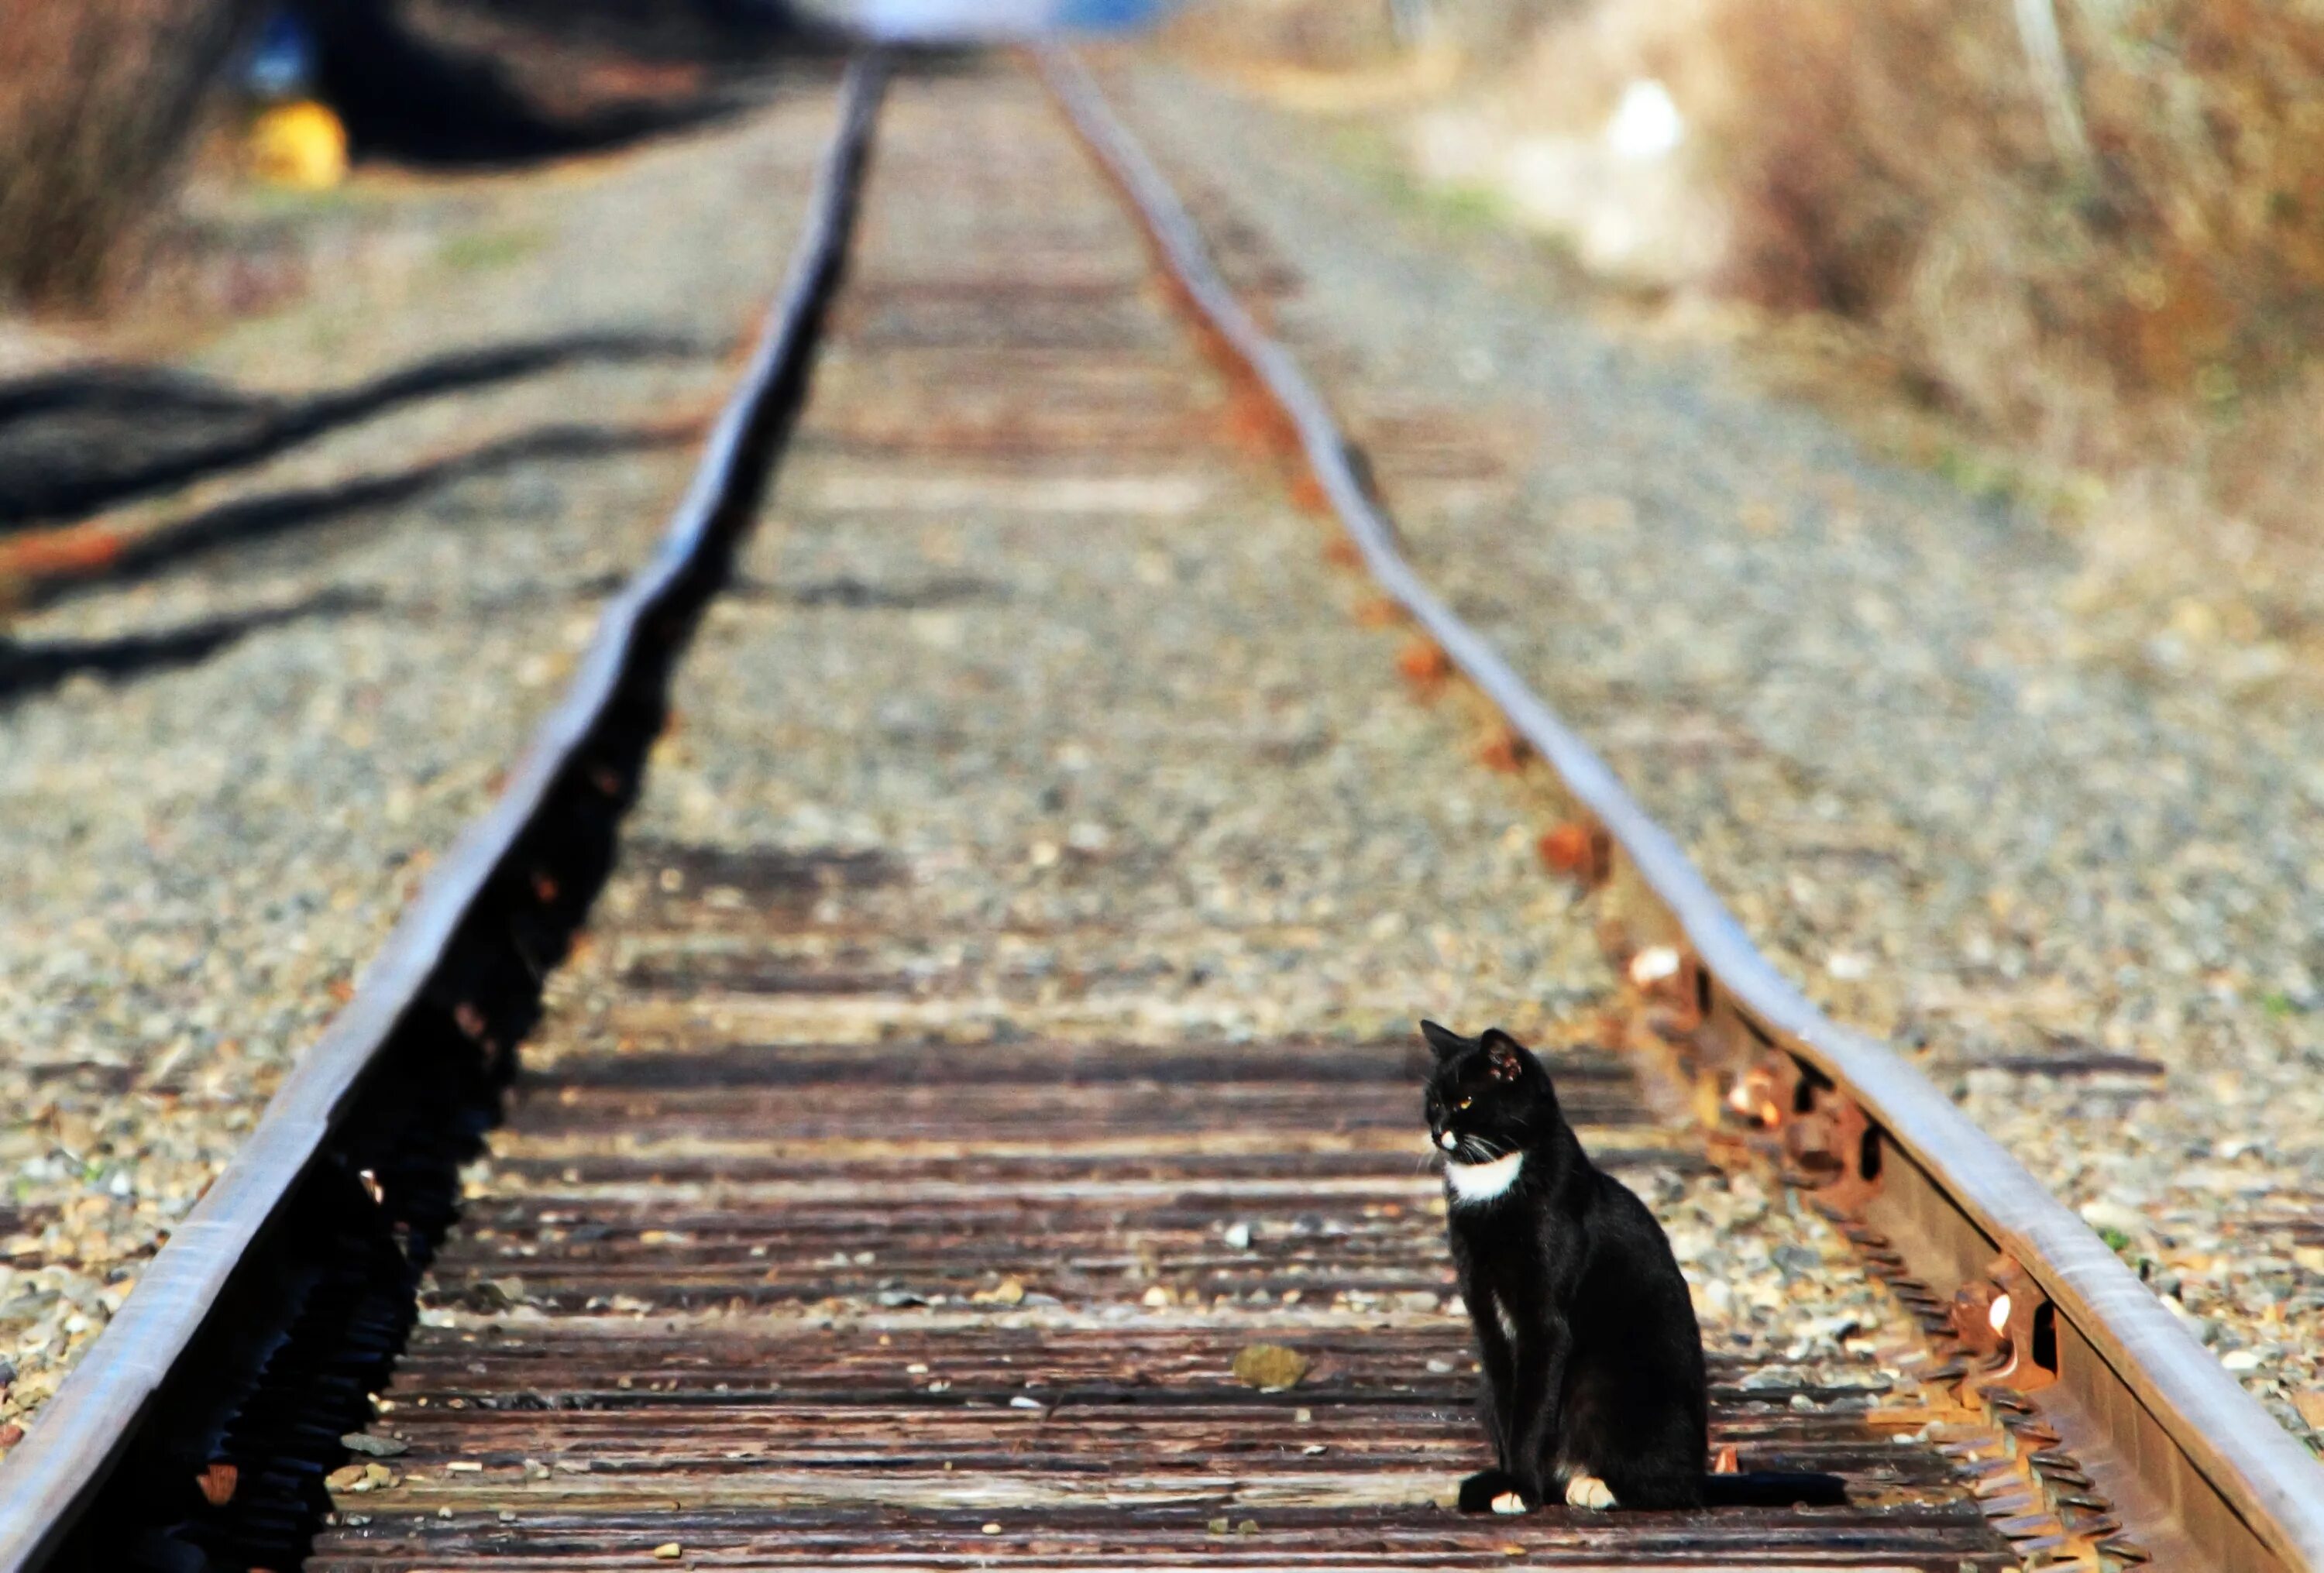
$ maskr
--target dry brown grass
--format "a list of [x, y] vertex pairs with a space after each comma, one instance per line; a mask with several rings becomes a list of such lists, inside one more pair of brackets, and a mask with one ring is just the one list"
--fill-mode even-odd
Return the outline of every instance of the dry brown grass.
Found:
[[0, 295], [39, 304], [79, 304], [99, 293], [109, 281], [125, 240], [134, 237], [182, 164], [210, 88], [253, 7], [251, 0], [14, 0], [0, 8]]
[[2247, 449], [2285, 419], [2284, 400], [2313, 410], [2312, 369], [2324, 325], [2324, 9], [2244, 0], [2144, 0], [2095, 17], [2096, 5], [2062, 13], [2093, 155], [2082, 161], [2053, 143], [2006, 5], [1928, 0], [1718, 0], [1702, 43], [1722, 61], [1729, 88], [1705, 115], [1712, 172], [1736, 223], [1724, 283], [1768, 305], [1830, 309], [1873, 327], [1938, 396], [1995, 430], [2031, 436], [2055, 458], [2103, 463], [2149, 453], [2162, 437], [2209, 461]]
[[[1530, 44], [1484, 52], [1462, 89], [1509, 133], [1585, 133], [1629, 78], [1659, 78], [1692, 123], [1692, 176], [1726, 224], [1704, 290], [1785, 313], [1813, 312], [1853, 325], [1914, 394], [2035, 463], [2099, 474], [2146, 496], [2177, 495], [2192, 516], [2233, 513], [2273, 532], [2324, 539], [2324, 0], [2052, 0], [2071, 78], [2065, 101], [2087, 130], [2087, 155], [2061, 137], [2007, 0], [1440, 0], [1440, 13], [1467, 25], [1530, 26]], [[1296, 22], [1370, 12], [1328, 0], [1217, 0], [1199, 12], [1236, 20], [1244, 44], [1296, 57]]]

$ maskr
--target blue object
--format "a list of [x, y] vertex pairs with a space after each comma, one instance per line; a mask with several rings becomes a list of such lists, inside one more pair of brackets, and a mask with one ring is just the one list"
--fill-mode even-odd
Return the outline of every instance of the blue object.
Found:
[[276, 9], [266, 18], [244, 70], [244, 86], [257, 98], [279, 102], [308, 96], [315, 75], [316, 51], [313, 37], [301, 19], [289, 9]]
[[1067, 28], [1087, 31], [1129, 30], [1158, 20], [1161, 13], [1167, 8], [1167, 0], [1065, 0], [1060, 7], [1059, 21]]

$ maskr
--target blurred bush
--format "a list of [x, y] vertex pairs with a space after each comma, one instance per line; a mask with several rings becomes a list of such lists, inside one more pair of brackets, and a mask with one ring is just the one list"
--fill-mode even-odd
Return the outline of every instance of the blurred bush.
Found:
[[182, 166], [211, 87], [250, 21], [252, 0], [14, 0], [0, 8], [0, 294], [43, 305], [86, 301], [102, 289], [113, 262]]
[[[1457, 84], [1404, 126], [1418, 170], [1558, 236], [1580, 260], [1628, 283], [1727, 298], [1855, 324], [1917, 395], [2040, 461], [2119, 474], [2165, 470], [2204, 507], [2317, 536], [2324, 510], [2324, 0], [1434, 0], [1418, 9], [1422, 27], [1460, 40], [1468, 61]], [[1210, 0], [1189, 18], [1191, 34], [1218, 48], [1323, 69], [1391, 47], [1386, 0]], [[1648, 99], [1670, 104], [1683, 130], [1667, 157], [1643, 158], [1621, 146], [1624, 107]]]
[[[1946, 397], [1997, 426], [2042, 425], [2068, 446], [2079, 446], [2093, 406], [2164, 400], [2213, 405], [2297, 384], [2324, 331], [2324, 7], [2297, 0], [2084, 0], [2059, 15], [2070, 68], [2062, 106], [2045, 103], [2042, 74], [2006, 0], [1714, 0], [1700, 45], [1720, 60], [1729, 88], [1704, 115], [1702, 152], [1734, 223], [1724, 282], [1741, 294], [1777, 306], [1817, 306], [1870, 322]], [[2084, 126], [2081, 146], [2058, 131], [2060, 108]]]

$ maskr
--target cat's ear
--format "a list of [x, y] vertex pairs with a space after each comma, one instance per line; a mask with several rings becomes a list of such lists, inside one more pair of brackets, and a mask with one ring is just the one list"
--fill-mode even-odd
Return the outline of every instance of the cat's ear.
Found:
[[1439, 1062], [1451, 1059], [1471, 1048], [1471, 1042], [1432, 1020], [1423, 1019], [1420, 1024], [1421, 1033]]
[[1494, 1027], [1487, 1030], [1479, 1041], [1487, 1052], [1489, 1069], [1497, 1081], [1514, 1082], [1521, 1079], [1532, 1057], [1528, 1051], [1503, 1030]]

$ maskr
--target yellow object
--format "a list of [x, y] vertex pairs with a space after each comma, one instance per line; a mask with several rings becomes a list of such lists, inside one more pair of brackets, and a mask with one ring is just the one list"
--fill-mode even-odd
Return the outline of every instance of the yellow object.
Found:
[[318, 190], [334, 187], [345, 178], [348, 167], [347, 141], [344, 126], [329, 108], [312, 101], [300, 101], [270, 107], [258, 116], [250, 132], [250, 162], [253, 172], [261, 179], [301, 189]]

